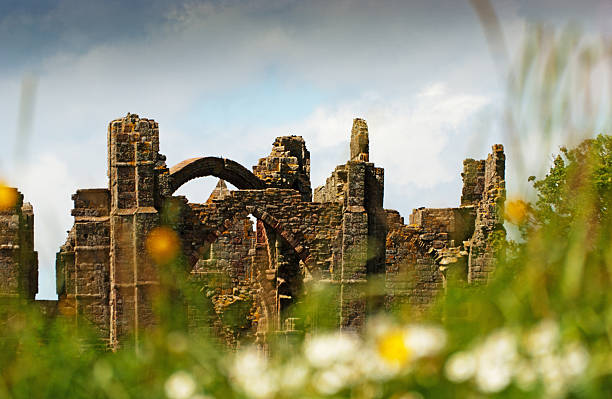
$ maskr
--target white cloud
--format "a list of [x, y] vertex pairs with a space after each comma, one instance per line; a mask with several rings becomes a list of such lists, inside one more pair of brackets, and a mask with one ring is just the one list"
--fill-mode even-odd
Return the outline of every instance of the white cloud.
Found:
[[[419, 188], [428, 188], [455, 178], [447, 168], [448, 152], [453, 150], [448, 145], [452, 136], [463, 135], [467, 140], [470, 136], [469, 123], [491, 100], [481, 95], [454, 92], [442, 83], [435, 83], [424, 88], [417, 94], [411, 97], [395, 98], [385, 98], [381, 96], [365, 96], [359, 100], [326, 108], [319, 108], [302, 123], [298, 124], [300, 130], [296, 133], [305, 136], [313, 157], [317, 157], [317, 152], [328, 152], [330, 148], [336, 151], [343, 145], [342, 153], [348, 155], [348, 145], [352, 120], [356, 117], [364, 118], [368, 123], [370, 134], [370, 160], [385, 168], [393, 185], [405, 185], [412, 184]], [[313, 161], [313, 182], [321, 181], [320, 170]], [[346, 162], [346, 157], [338, 163]]]
[[55, 268], [55, 255], [66, 238], [66, 227], [72, 224], [72, 217], [69, 211], [72, 207], [71, 194], [76, 192], [77, 185], [72, 171], [75, 166], [70, 166], [53, 154], [45, 152], [26, 165], [19, 166], [20, 172], [11, 183], [17, 186], [24, 195], [25, 201], [34, 204], [35, 226], [35, 247], [39, 256], [40, 292], [42, 299], [55, 296], [55, 282], [53, 277]]

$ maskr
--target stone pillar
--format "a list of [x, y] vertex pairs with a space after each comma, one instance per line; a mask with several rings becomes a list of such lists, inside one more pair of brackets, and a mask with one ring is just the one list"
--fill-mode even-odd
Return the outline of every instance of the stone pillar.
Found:
[[470, 248], [468, 264], [468, 283], [479, 284], [487, 282], [494, 271], [496, 266], [495, 239], [505, 239], [504, 216], [504, 206], [506, 194], [505, 187], [505, 157], [503, 145], [497, 144], [492, 147], [492, 152], [484, 162], [484, 184], [482, 198], [479, 202], [477, 207], [474, 234], [470, 241]]
[[110, 219], [109, 215], [110, 199], [108, 189], [87, 189], [79, 190], [73, 195], [74, 207], [72, 214], [75, 219], [74, 226], [67, 242], [56, 256], [56, 275], [58, 286], [58, 298], [64, 315], [72, 315], [76, 324], [83, 318], [94, 325], [104, 341], [108, 341], [110, 332], [109, 328], [110, 260], [109, 256], [110, 244]]
[[23, 195], [14, 188], [5, 187], [6, 194], [15, 198], [15, 205], [7, 209], [0, 209], [0, 301], [8, 305], [17, 300], [24, 300], [33, 301], [38, 290], [38, 263], [37, 254], [34, 250], [34, 217], [32, 206], [28, 203], [23, 203]]
[[383, 206], [384, 182], [384, 169], [374, 167], [373, 164], [366, 163], [366, 180], [365, 201], [368, 218], [368, 251], [367, 255], [368, 291], [367, 305], [368, 309], [368, 313], [380, 311], [384, 306], [385, 295], [386, 259], [387, 216]]
[[344, 193], [340, 196], [334, 194], [329, 197], [344, 198], [342, 230], [343, 236], [341, 257], [340, 288], [340, 324], [342, 328], [361, 328], [368, 310], [377, 310], [383, 301], [384, 293], [386, 226], [386, 214], [383, 207], [384, 177], [384, 170], [369, 162], [369, 135], [366, 120], [355, 118], [353, 122], [350, 146], [350, 159], [342, 171], [346, 178], [345, 183], [341, 185]]
[[383, 207], [384, 183], [384, 169], [374, 167], [373, 164], [366, 163], [366, 168], [365, 205], [368, 216], [369, 243], [368, 248], [368, 274], [385, 274], [385, 249], [387, 232], [386, 213]]
[[129, 114], [124, 118], [112, 121], [109, 126], [108, 136], [109, 152], [109, 183], [111, 198], [110, 223], [110, 261], [111, 287], [110, 338], [112, 347], [116, 348], [123, 336], [133, 332], [137, 344], [138, 331], [156, 324], [152, 307], [152, 299], [159, 287], [159, 279], [157, 271], [145, 248], [145, 241], [150, 231], [159, 224], [159, 216], [155, 206], [155, 168], [159, 153], [159, 136], [158, 125], [154, 120], [140, 119], [137, 115]]
[[365, 208], [366, 170], [366, 164], [362, 162], [347, 162], [348, 177], [342, 223], [342, 252], [340, 281], [341, 285], [340, 294], [340, 322], [341, 328], [360, 328], [364, 321], [366, 308], [365, 297], [365, 291], [367, 280], [368, 225], [368, 215]]
[[351, 133], [350, 152], [350, 161], [360, 161], [369, 162], [369, 144], [368, 127], [366, 121], [356, 117], [353, 121], [353, 125]]

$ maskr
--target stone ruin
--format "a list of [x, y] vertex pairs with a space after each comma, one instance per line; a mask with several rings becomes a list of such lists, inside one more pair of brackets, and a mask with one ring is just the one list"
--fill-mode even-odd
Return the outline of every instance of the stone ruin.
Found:
[[[505, 197], [505, 157], [502, 145], [495, 145], [486, 160], [466, 159], [463, 164], [461, 202], [458, 208], [418, 208], [410, 215], [408, 225], [396, 210], [383, 209], [384, 170], [370, 162], [368, 126], [363, 119], [353, 119], [349, 162], [336, 167], [324, 185], [312, 191], [310, 181], [310, 155], [301, 136], [276, 137], [269, 157], [261, 158], [252, 172], [233, 160], [214, 157], [191, 158], [169, 169], [159, 149], [159, 131], [157, 122], [130, 114], [111, 122], [108, 129], [108, 188], [80, 189], [74, 195], [74, 224], [56, 257], [57, 301], [37, 301], [45, 314], [93, 324], [106, 344], [112, 348], [138, 337], [138, 331], [156, 324], [153, 300], [160, 287], [159, 268], [144, 248], [149, 233], [164, 222], [163, 210], [171, 203], [177, 215], [171, 225], [178, 235], [190, 280], [203, 288], [201, 292], [214, 310], [210, 316], [190, 315], [190, 329], [211, 328], [231, 346], [246, 336], [264, 343], [268, 334], [296, 332], [300, 324], [291, 310], [308, 296], [312, 281], [331, 288], [335, 298], [326, 305], [337, 318], [338, 328], [358, 330], [370, 312], [406, 308], [418, 315], [444, 293], [451, 281], [459, 285], [486, 283], [495, 269], [495, 237], [504, 237], [502, 210]], [[16, 207], [0, 213], [0, 303], [5, 309], [16, 300], [34, 301], [37, 290], [38, 266], [33, 240], [33, 208], [19, 197]], [[220, 179], [207, 202], [199, 205], [173, 193], [186, 182], [203, 176], [214, 176]], [[229, 191], [224, 181], [233, 184], [238, 190]]]

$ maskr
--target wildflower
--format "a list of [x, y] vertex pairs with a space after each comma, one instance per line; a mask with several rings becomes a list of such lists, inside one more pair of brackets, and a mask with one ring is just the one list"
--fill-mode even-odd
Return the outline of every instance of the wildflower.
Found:
[[562, 358], [564, 373], [569, 377], [577, 377], [581, 375], [586, 369], [588, 365], [589, 361], [589, 354], [587, 350], [581, 344], [577, 343], [572, 343], [565, 349]]
[[146, 242], [146, 249], [155, 262], [162, 264], [167, 263], [175, 258], [178, 253], [180, 245], [179, 239], [175, 231], [167, 227], [159, 227], [152, 230], [148, 236]]
[[9, 209], [15, 207], [18, 199], [17, 190], [13, 188], [7, 186], [2, 182], [0, 180], [0, 211]]
[[356, 360], [362, 373], [369, 378], [380, 380], [386, 380], [400, 373], [409, 371], [415, 361], [421, 358], [437, 354], [445, 346], [446, 338], [445, 331], [437, 327], [418, 325], [412, 325], [401, 327], [395, 326], [389, 321], [384, 318], [379, 318], [378, 322], [370, 330], [370, 334], [373, 338], [373, 345], [369, 345], [371, 351], [362, 351], [356, 356]]
[[375, 344], [373, 348], [369, 346], [361, 350], [355, 354], [352, 365], [359, 372], [361, 376], [372, 380], [383, 381], [387, 380], [398, 374], [402, 369], [406, 370], [407, 366], [403, 366], [398, 363], [386, 361], [380, 354]]
[[559, 337], [559, 328], [555, 321], [549, 319], [540, 321], [527, 335], [526, 340], [526, 347], [532, 356], [543, 356], [553, 352], [558, 343]]
[[196, 383], [192, 376], [188, 373], [184, 371], [177, 371], [169, 377], [165, 384], [165, 391], [168, 398], [173, 399], [187, 399], [191, 397], [194, 393], [196, 389]]
[[405, 344], [414, 354], [416, 358], [426, 357], [436, 355], [446, 345], [446, 335], [443, 329], [433, 326], [415, 325], [407, 327], [405, 334]]
[[356, 380], [356, 373], [348, 366], [344, 364], [336, 364], [331, 367], [320, 372], [315, 375], [313, 382], [315, 389], [320, 393], [326, 395], [332, 395], [347, 387]]
[[485, 341], [477, 350], [477, 365], [475, 377], [475, 381], [478, 387], [482, 392], [489, 393], [500, 392], [510, 384], [517, 359], [516, 339], [509, 331], [501, 330], [490, 335]]
[[452, 355], [447, 361], [444, 369], [447, 379], [453, 382], [458, 383], [464, 382], [473, 376], [475, 372], [477, 363], [474, 354], [468, 351], [463, 352], [458, 352]]
[[279, 380], [278, 376], [269, 369], [267, 359], [260, 354], [253, 348], [237, 353], [231, 368], [230, 374], [238, 387], [249, 396], [255, 398], [267, 398], [273, 396], [278, 389], [277, 381]]
[[239, 370], [243, 373], [257, 372], [266, 368], [267, 366], [267, 362], [265, 358], [258, 353], [255, 349], [252, 348], [250, 349], [239, 353], [235, 360], [234, 370]]
[[407, 346], [404, 332], [398, 329], [382, 335], [379, 339], [377, 345], [378, 354], [385, 362], [400, 365], [405, 365], [411, 356], [411, 351]]
[[304, 348], [306, 357], [310, 363], [315, 367], [321, 368], [332, 365], [337, 362], [347, 362], [351, 360], [359, 347], [357, 338], [352, 335], [345, 333], [336, 333], [334, 334], [317, 336], [307, 343]]
[[567, 388], [566, 380], [562, 368], [562, 361], [560, 357], [555, 355], [546, 355], [537, 359], [537, 368], [541, 375], [544, 383], [544, 387], [546, 392], [549, 397], [559, 397], [563, 396]]
[[309, 371], [307, 367], [302, 364], [304, 363], [300, 360], [295, 360], [287, 364], [285, 364], [280, 375], [282, 376], [281, 383], [282, 388], [286, 390], [292, 391], [296, 391], [302, 388], [305, 384], [307, 380]]
[[269, 398], [273, 396], [277, 392], [278, 388], [275, 381], [276, 380], [271, 374], [267, 373], [262, 373], [257, 375], [257, 377], [253, 376], [249, 378], [244, 379], [241, 387], [246, 394], [253, 398]]
[[538, 376], [537, 372], [530, 362], [526, 360], [522, 360], [516, 365], [515, 376], [515, 380], [518, 387], [524, 391], [528, 391], [534, 388]]
[[505, 211], [505, 219], [511, 223], [516, 225], [520, 225], [524, 223], [527, 219], [529, 206], [526, 202], [520, 199], [514, 199], [506, 202]]

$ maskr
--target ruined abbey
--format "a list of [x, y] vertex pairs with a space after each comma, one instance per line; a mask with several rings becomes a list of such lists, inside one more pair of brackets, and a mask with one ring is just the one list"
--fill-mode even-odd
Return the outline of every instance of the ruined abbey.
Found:
[[[38, 266], [33, 237], [34, 211], [19, 192], [16, 207], [0, 211], [0, 306], [6, 307], [18, 300], [35, 302], [48, 317], [64, 317], [93, 324], [103, 340], [111, 349], [135, 337], [132, 333], [156, 325], [153, 301], [160, 287], [159, 264], [147, 249], [147, 238], [159, 225], [171, 228], [179, 238], [181, 258], [190, 281], [202, 286], [202, 295], [215, 310], [209, 318], [192, 317], [193, 328], [211, 325], [230, 342], [238, 333], [265, 341], [266, 334], [300, 329], [291, 309], [309, 295], [312, 281], [332, 288], [335, 295], [327, 305], [337, 316], [337, 325], [344, 329], [358, 329], [373, 310], [403, 308], [419, 313], [444, 292], [451, 280], [461, 285], [485, 283], [495, 269], [494, 237], [504, 235], [502, 210], [505, 197], [505, 158], [502, 145], [494, 145], [486, 160], [466, 159], [463, 164], [463, 188], [458, 208], [415, 208], [407, 223], [397, 211], [383, 208], [384, 171], [370, 160], [368, 126], [364, 120], [355, 118], [350, 135], [350, 160], [336, 167], [322, 187], [310, 188], [310, 155], [302, 136], [283, 136], [275, 139], [270, 155], [261, 159], [251, 171], [233, 160], [206, 156], [189, 159], [169, 168], [159, 150], [159, 123], [130, 114], [108, 124], [108, 187], [78, 190], [74, 195], [74, 224], [58, 253], [56, 267], [58, 301], [34, 301], [38, 285]], [[186, 182], [203, 176], [215, 176], [219, 182], [206, 203], [193, 203], [173, 193]], [[223, 315], [233, 308], [244, 309], [242, 322], [227, 323]], [[238, 189], [230, 191], [224, 183], [229, 182]], [[379, 288], [373, 295], [372, 284]]]

